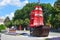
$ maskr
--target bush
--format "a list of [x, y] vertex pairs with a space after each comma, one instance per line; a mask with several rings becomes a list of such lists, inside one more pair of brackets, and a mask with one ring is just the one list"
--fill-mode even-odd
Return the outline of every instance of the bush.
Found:
[[6, 28], [6, 26], [4, 25], [0, 25], [0, 33], [1, 31], [1, 30], [5, 30]]

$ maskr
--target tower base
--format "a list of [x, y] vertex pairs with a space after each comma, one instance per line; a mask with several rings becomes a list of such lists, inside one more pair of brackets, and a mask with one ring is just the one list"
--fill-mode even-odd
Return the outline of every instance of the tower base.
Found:
[[42, 27], [38, 27], [32, 28], [30, 30], [30, 34], [31, 36], [40, 37], [47, 37], [49, 34], [50, 27], [44, 26], [40, 26]]

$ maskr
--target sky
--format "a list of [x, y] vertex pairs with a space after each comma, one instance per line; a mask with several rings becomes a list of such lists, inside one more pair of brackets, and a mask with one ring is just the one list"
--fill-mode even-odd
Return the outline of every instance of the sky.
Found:
[[[0, 18], [6, 18], [8, 15], [11, 20], [12, 18], [13, 16], [14, 18], [14, 14], [17, 9], [21, 9], [28, 3], [38, 2], [38, 0], [0, 0]], [[40, 0], [40, 3], [50, 3], [52, 6], [56, 0]]]

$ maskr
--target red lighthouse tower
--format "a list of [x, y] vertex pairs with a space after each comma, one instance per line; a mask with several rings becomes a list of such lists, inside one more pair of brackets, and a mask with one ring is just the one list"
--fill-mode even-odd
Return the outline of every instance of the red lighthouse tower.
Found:
[[[34, 10], [32, 10], [32, 12], [31, 12], [31, 16], [30, 16], [30, 34], [34, 36], [48, 36], [49, 33], [49, 30], [50, 28], [44, 25], [44, 17], [43, 17], [43, 10], [42, 10], [42, 7], [38, 5], [38, 6], [35, 6], [35, 9]], [[39, 1], [38, 3], [40, 3]], [[40, 0], [39, 0], [40, 1]]]
[[42, 7], [40, 6], [35, 6], [35, 10], [32, 10], [31, 15], [30, 26], [30, 27], [34, 27], [43, 26], [44, 24], [43, 19], [44, 21], [43, 14]]

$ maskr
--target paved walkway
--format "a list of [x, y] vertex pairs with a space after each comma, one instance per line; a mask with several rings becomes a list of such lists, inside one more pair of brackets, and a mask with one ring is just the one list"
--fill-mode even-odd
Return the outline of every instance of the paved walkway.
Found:
[[[14, 35], [16, 36], [10, 35], [2, 34], [1, 39], [2, 40], [45, 40], [47, 38], [53, 38], [60, 37], [60, 33], [56, 33], [50, 32], [48, 37], [33, 37], [25, 35]], [[28, 31], [27, 33], [29, 33]], [[19, 33], [20, 33], [20, 32], [19, 31]], [[59, 38], [59, 40], [60, 40], [60, 39]]]

